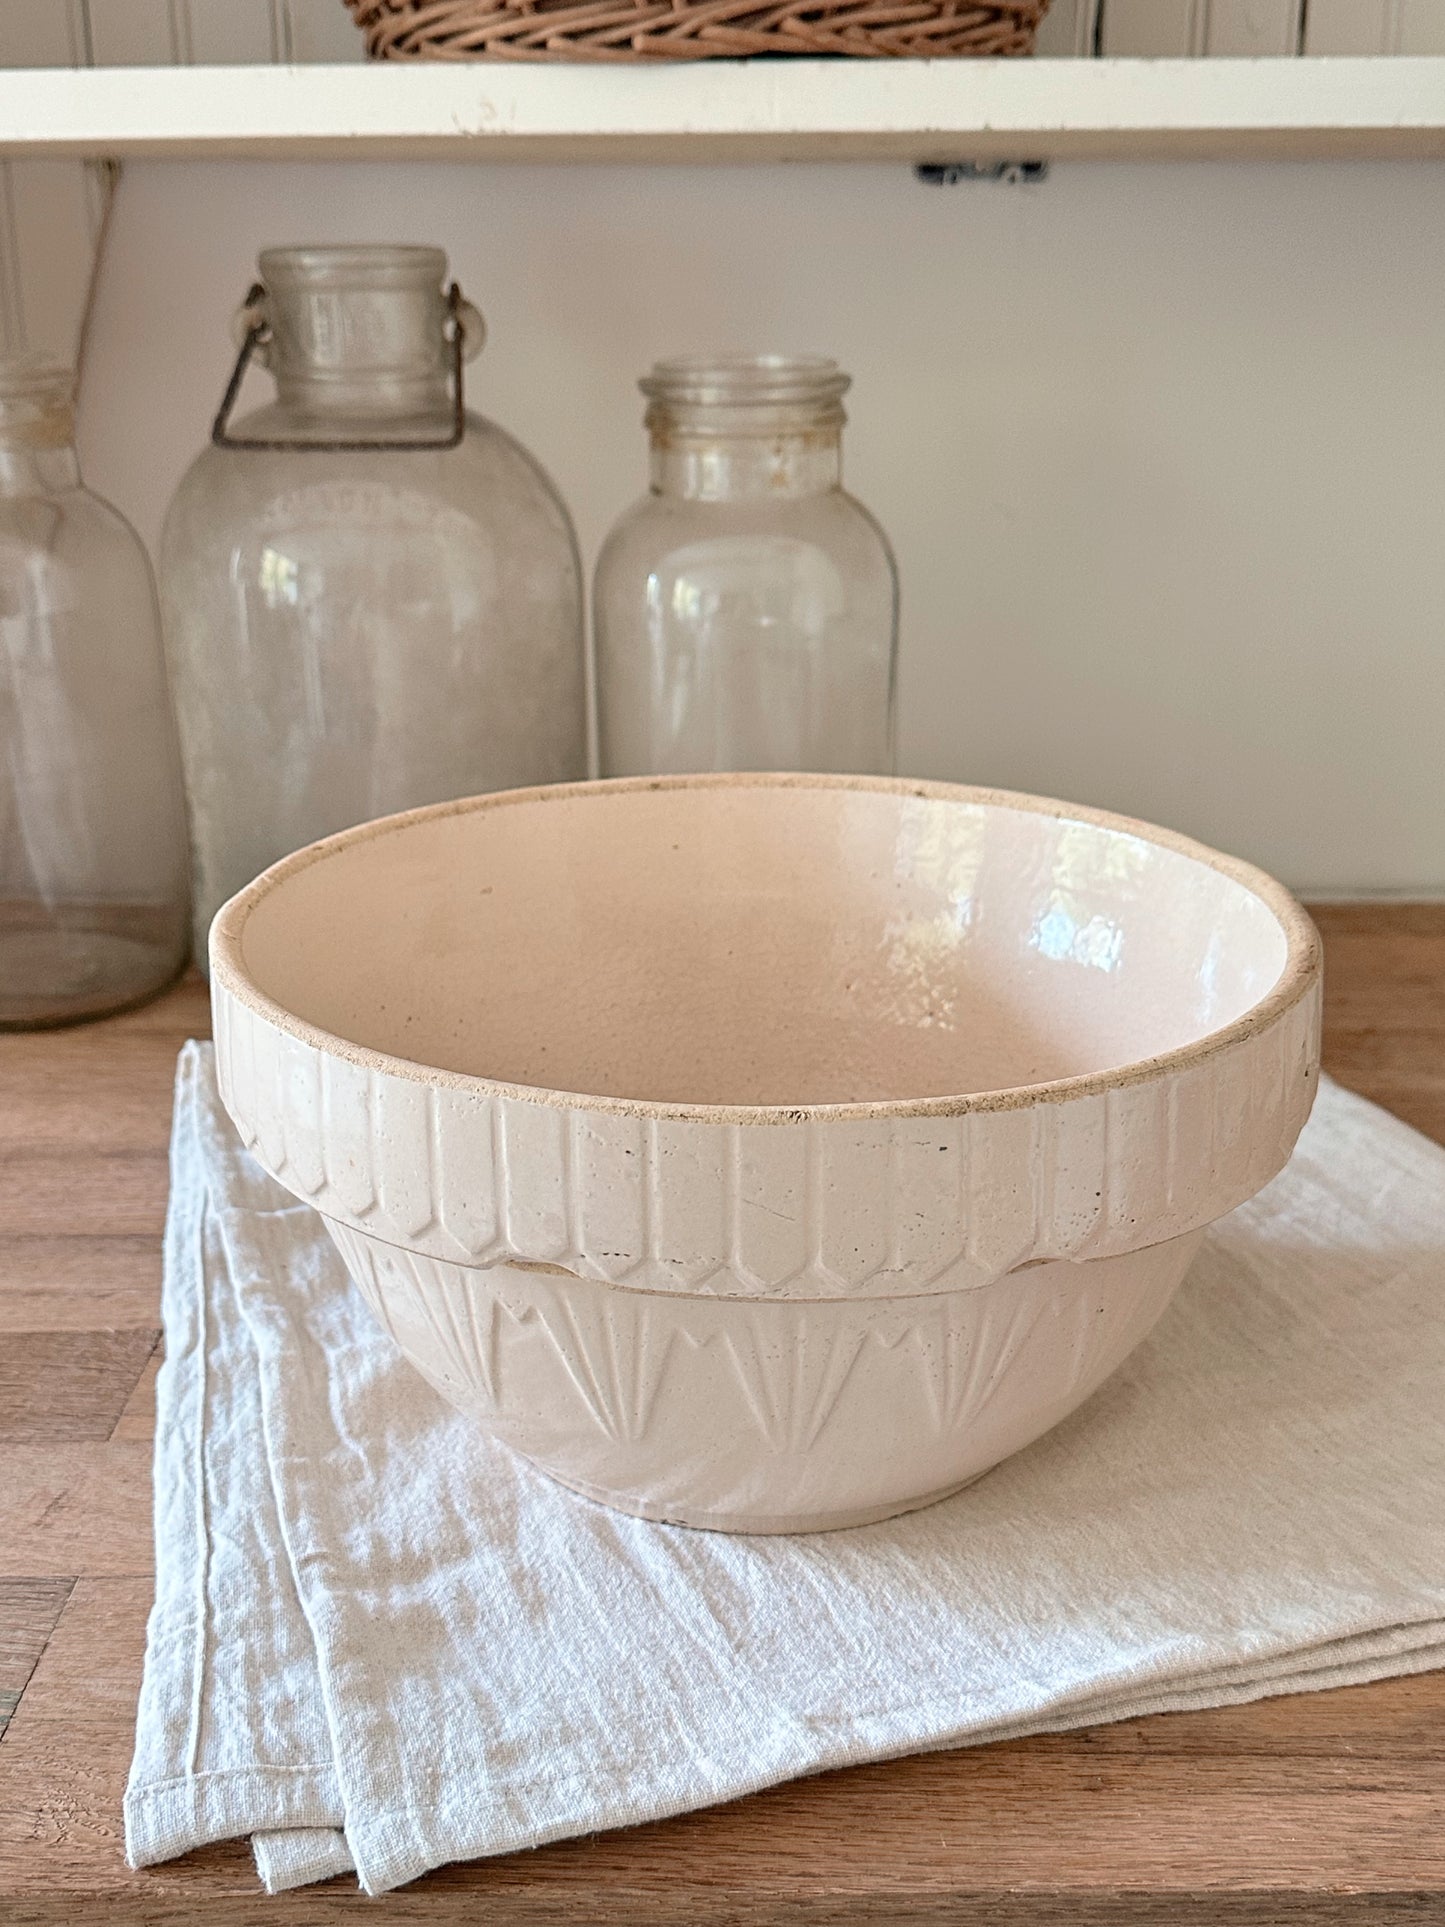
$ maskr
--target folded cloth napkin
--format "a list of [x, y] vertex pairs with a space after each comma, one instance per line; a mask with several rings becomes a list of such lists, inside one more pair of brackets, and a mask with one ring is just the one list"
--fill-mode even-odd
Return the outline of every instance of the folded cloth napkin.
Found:
[[261, 1875], [273, 1891], [355, 1868], [365, 1889], [380, 1893], [443, 1863], [663, 1816], [821, 1769], [902, 1753], [1419, 1671], [1445, 1661], [1445, 1153], [1364, 1101], [1326, 1083], [1292, 1165], [1263, 1195], [1217, 1226], [1157, 1330], [1083, 1411], [962, 1495], [897, 1521], [833, 1534], [752, 1540], [642, 1523], [554, 1486], [441, 1402], [377, 1329], [319, 1223], [243, 1153], [218, 1102], [208, 1047], [188, 1044], [179, 1063], [155, 1457], [157, 1585], [124, 1819], [131, 1863], [148, 1864], [222, 1837], [252, 1834]]

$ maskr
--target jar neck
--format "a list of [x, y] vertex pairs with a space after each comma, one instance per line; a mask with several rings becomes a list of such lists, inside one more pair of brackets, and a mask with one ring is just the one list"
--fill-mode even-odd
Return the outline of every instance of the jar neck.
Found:
[[770, 437], [676, 437], [653, 427], [649, 481], [653, 494], [703, 502], [721, 502], [752, 499], [788, 500], [814, 496], [841, 486], [841, 437], [837, 429], [807, 432], [778, 433]]
[[452, 411], [450, 384], [446, 377], [401, 376], [382, 377], [373, 375], [345, 381], [326, 373], [292, 369], [277, 373], [278, 400], [284, 410], [308, 422], [365, 423], [421, 419], [444, 421]]
[[80, 487], [80, 473], [69, 409], [61, 414], [21, 425], [0, 421], [0, 497], [47, 496]]
[[839, 487], [841, 479], [842, 398], [849, 380], [832, 360], [818, 356], [734, 355], [715, 357], [685, 357], [658, 363], [640, 385], [649, 402], [646, 421], [651, 437], [651, 487], [656, 494], [697, 501], [784, 500], [814, 496]]
[[378, 420], [443, 415], [449, 410], [452, 361], [444, 287], [445, 257], [433, 248], [272, 249], [261, 257], [261, 314], [270, 331], [262, 356], [273, 373], [282, 407], [310, 419]]

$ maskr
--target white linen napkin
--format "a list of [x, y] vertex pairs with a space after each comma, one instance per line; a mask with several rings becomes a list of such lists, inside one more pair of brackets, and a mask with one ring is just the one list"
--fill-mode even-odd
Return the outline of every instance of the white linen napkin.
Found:
[[319, 1223], [243, 1153], [216, 1098], [209, 1047], [188, 1044], [178, 1066], [155, 1458], [157, 1582], [125, 1816], [128, 1857], [145, 1865], [219, 1838], [252, 1834], [261, 1876], [272, 1891], [355, 1868], [367, 1892], [387, 1891], [439, 1864], [664, 1816], [824, 1768], [913, 1751], [1372, 1679], [1445, 1663], [1445, 1153], [1370, 1104], [1326, 1082], [1293, 1163], [1264, 1193], [1213, 1230], [1171, 1310], [1118, 1374], [1074, 1418], [952, 1500], [884, 1525], [798, 1538], [737, 1538], [639, 1522], [573, 1496], [519, 1461], [434, 1395], [375, 1325]]

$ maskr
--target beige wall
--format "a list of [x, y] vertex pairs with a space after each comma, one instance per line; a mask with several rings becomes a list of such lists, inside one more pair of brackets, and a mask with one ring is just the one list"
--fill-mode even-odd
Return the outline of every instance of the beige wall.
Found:
[[919, 186], [903, 167], [682, 170], [409, 166], [137, 165], [127, 168], [98, 299], [81, 424], [90, 477], [154, 540], [168, 492], [210, 421], [230, 356], [228, 321], [261, 244], [284, 240], [416, 238], [441, 241], [493, 330], [472, 397], [543, 457], [571, 502], [589, 560], [610, 518], [642, 485], [644, 450], [634, 378], [658, 353], [749, 344], [831, 351], [854, 372], [848, 478], [893, 534], [905, 593], [901, 754], [904, 770], [1054, 792], [1155, 817], [1258, 859], [1306, 889], [1445, 891], [1445, 164], [1069, 166], [1037, 188]]

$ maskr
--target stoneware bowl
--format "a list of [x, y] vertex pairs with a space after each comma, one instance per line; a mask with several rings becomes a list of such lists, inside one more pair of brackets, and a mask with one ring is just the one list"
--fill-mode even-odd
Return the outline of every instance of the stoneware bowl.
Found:
[[401, 1350], [441, 1393], [555, 1478], [596, 1499], [651, 1518], [746, 1532], [811, 1530], [868, 1522], [941, 1498], [1037, 1437], [1085, 1400], [1150, 1329], [1179, 1283], [1208, 1224], [1256, 1192], [1287, 1160], [1317, 1088], [1320, 959], [1313, 925], [1281, 886], [1247, 866], [1150, 826], [1031, 797], [917, 782], [819, 776], [732, 775], [630, 780], [492, 795], [371, 822], [284, 859], [223, 908], [210, 936], [217, 1063], [224, 1103], [261, 1165], [321, 1213], [355, 1281]]

